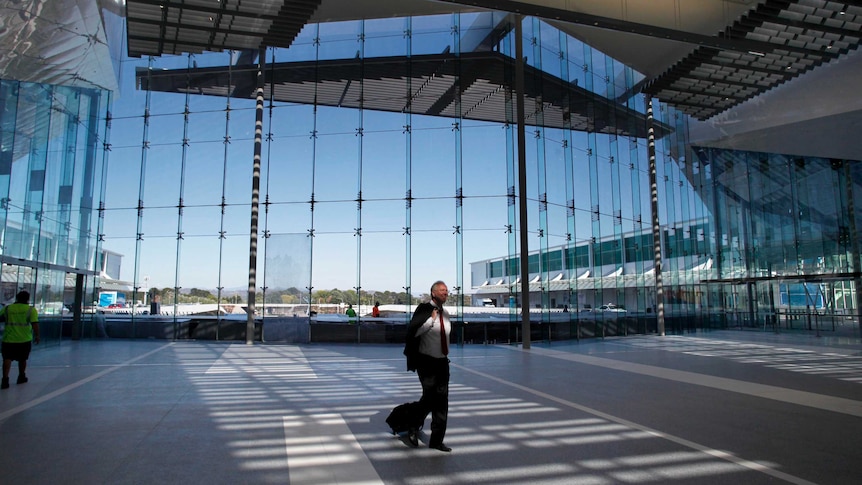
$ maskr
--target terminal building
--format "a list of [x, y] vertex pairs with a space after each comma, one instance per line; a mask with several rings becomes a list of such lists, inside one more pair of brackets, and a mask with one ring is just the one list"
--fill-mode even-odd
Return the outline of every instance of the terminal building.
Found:
[[[798, 0], [663, 2], [620, 2], [343, 0], [180, 2], [164, 0], [0, 1], [0, 201], [0, 255], [4, 303], [26, 288], [45, 319], [45, 343], [83, 336], [92, 315], [85, 308], [106, 292], [122, 290], [126, 301], [147, 303], [150, 289], [208, 288], [221, 304], [230, 292], [248, 285], [252, 308], [276, 290], [297, 288], [309, 319], [317, 291], [349, 286], [358, 301], [322, 303], [369, 305], [362, 295], [403, 292], [420, 297], [435, 279], [449, 283], [454, 314], [463, 316], [480, 306], [497, 308], [516, 322], [523, 307], [540, 315], [600, 310], [685, 319], [695, 326], [736, 326], [761, 329], [803, 318], [829, 318], [828, 328], [859, 330], [862, 146], [859, 142], [862, 8], [857, 2]], [[108, 274], [110, 254], [123, 256], [122, 274]], [[160, 301], [162, 313], [175, 315], [176, 301]], [[62, 319], [73, 321], [72, 332], [62, 330]], [[58, 301], [70, 315], [55, 312]]]

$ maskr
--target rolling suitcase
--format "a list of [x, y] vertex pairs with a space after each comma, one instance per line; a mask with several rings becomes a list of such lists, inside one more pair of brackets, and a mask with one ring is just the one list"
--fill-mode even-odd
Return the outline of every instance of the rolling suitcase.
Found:
[[425, 416], [421, 416], [419, 401], [401, 404], [393, 408], [386, 420], [391, 429], [393, 434], [403, 433], [408, 431], [410, 427], [421, 428], [424, 421]]

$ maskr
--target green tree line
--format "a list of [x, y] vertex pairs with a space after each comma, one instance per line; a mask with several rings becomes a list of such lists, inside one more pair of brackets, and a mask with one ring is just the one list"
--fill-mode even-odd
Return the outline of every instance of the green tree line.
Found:
[[[337, 289], [319, 290], [315, 291], [309, 296], [307, 292], [292, 287], [287, 289], [260, 291], [256, 292], [255, 299], [256, 304], [270, 303], [275, 304], [337, 304], [372, 305], [378, 301], [381, 305], [396, 304], [405, 304], [414, 305], [419, 303], [423, 298], [428, 299], [427, 294], [420, 297], [413, 297], [405, 292], [379, 291], [366, 291], [362, 290], [358, 293], [353, 289], [343, 290]], [[201, 303], [218, 303], [218, 294], [211, 290], [192, 288], [187, 291], [180, 291], [176, 298], [177, 303], [188, 304]], [[174, 304], [175, 292], [173, 288], [150, 288], [149, 293], [149, 300], [153, 301], [157, 296], [163, 305]], [[221, 294], [221, 303], [245, 304], [247, 297], [247, 292], [226, 292]]]

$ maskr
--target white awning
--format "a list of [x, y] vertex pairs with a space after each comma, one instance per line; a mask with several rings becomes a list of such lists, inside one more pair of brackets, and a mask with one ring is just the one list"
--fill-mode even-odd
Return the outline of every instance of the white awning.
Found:
[[109, 280], [101, 279], [99, 288], [103, 291], [119, 291], [127, 293], [131, 293], [133, 290], [132, 283], [118, 280]]

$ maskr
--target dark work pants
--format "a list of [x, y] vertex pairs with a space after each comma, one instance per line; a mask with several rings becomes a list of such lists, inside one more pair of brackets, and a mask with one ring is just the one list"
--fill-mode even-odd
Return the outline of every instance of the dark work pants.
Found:
[[448, 358], [434, 358], [423, 355], [417, 370], [423, 392], [419, 402], [422, 421], [431, 413], [431, 433], [429, 445], [441, 444], [444, 439], [447, 425], [448, 409], [449, 362]]

